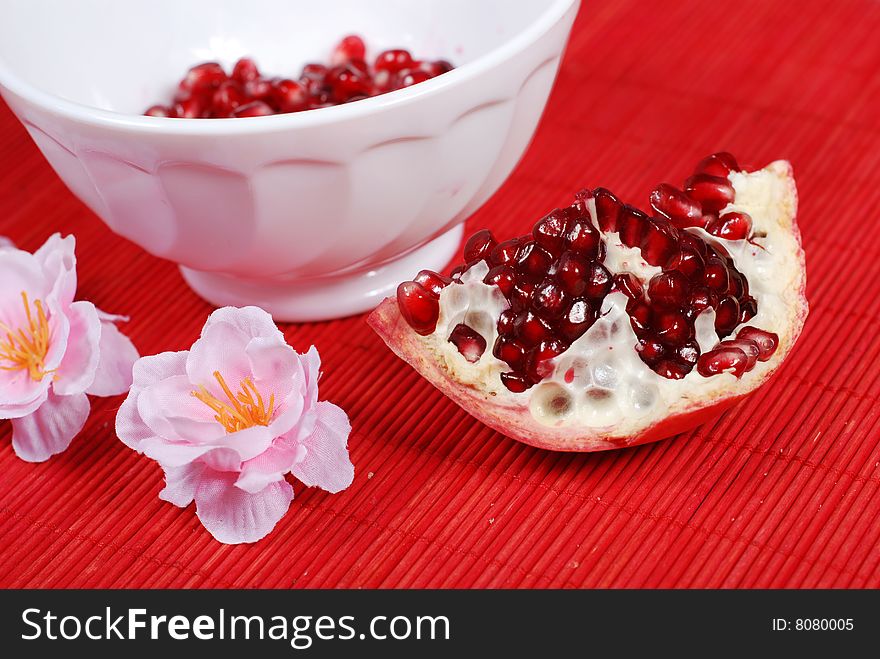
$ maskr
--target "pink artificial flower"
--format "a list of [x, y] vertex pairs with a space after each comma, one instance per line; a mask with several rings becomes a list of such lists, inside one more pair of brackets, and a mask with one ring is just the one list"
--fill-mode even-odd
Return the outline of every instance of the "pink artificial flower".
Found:
[[139, 359], [134, 367], [134, 383], [118, 414], [115, 428], [120, 439], [128, 446], [157, 461], [164, 471], [166, 484], [159, 497], [182, 508], [195, 501], [197, 517], [218, 541], [231, 544], [254, 542], [266, 536], [288, 510], [294, 491], [284, 476], [289, 472], [304, 483], [336, 493], [352, 484], [354, 470], [346, 448], [351, 426], [345, 412], [331, 402], [318, 402], [319, 354], [313, 346], [304, 356], [291, 349], [267, 312], [257, 307], [236, 308], [226, 307], [212, 313], [190, 351], [164, 353]]
[[26, 461], [39, 462], [65, 450], [83, 427], [90, 411], [88, 395], [109, 396], [124, 393], [131, 384], [131, 369], [138, 355], [130, 340], [119, 332], [114, 323], [124, 318], [101, 313], [91, 302], [73, 300], [77, 285], [74, 237], [55, 234], [34, 254], [14, 248], [7, 240], [0, 248], [0, 405], [0, 419], [11, 419], [13, 428], [12, 444], [17, 455]]

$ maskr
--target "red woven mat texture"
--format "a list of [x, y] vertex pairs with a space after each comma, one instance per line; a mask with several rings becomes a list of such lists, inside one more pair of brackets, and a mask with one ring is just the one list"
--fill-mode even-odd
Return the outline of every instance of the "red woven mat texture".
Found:
[[[781, 157], [793, 161], [799, 186], [812, 312], [796, 350], [772, 382], [714, 422], [662, 443], [600, 454], [555, 454], [520, 445], [474, 421], [393, 356], [359, 317], [327, 323], [284, 326], [287, 338], [298, 350], [316, 344], [324, 360], [322, 396], [346, 408], [352, 420], [351, 454], [357, 470], [353, 486], [336, 496], [296, 485], [296, 499], [273, 533], [255, 546], [219, 545], [198, 524], [192, 507], [182, 510], [157, 499], [162, 471], [115, 439], [112, 422], [121, 399], [95, 399], [89, 424], [67, 452], [37, 466], [19, 461], [11, 450], [9, 423], [0, 424], [0, 587], [880, 587], [880, 357], [878, 287], [880, 264], [880, 3], [867, 0], [585, 1], [553, 95], [531, 150], [502, 190], [468, 222], [469, 230], [488, 225], [500, 235], [515, 235], [582, 186], [604, 185], [643, 205], [655, 182], [683, 180], [700, 157], [725, 148], [755, 167]], [[0, 110], [0, 233], [33, 250], [55, 230], [77, 235], [81, 296], [108, 311], [131, 315], [127, 330], [143, 354], [189, 348], [211, 309], [185, 286], [176, 269], [115, 236], [62, 185], [8, 109]]]

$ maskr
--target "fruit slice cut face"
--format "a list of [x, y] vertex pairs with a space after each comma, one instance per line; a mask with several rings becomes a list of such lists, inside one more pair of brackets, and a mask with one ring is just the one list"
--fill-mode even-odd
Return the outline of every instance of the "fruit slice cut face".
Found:
[[466, 242], [463, 263], [447, 277], [426, 270], [399, 287], [396, 299], [385, 300], [368, 320], [392, 349], [473, 416], [515, 439], [541, 447], [559, 450], [590, 451], [649, 442], [681, 432], [707, 420], [761, 385], [790, 352], [807, 316], [804, 256], [796, 223], [797, 194], [790, 164], [780, 160], [756, 172], [741, 171], [732, 154], [718, 153], [705, 158], [680, 188], [663, 182], [651, 192], [647, 212], [622, 202], [603, 187], [580, 192], [570, 206], [552, 211], [526, 235], [506, 240], [481, 229]]

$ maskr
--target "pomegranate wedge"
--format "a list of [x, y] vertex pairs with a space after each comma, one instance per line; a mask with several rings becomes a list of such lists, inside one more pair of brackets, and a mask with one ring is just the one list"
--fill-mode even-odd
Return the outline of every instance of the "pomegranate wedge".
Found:
[[809, 312], [805, 292], [805, 261], [796, 221], [797, 193], [790, 163], [779, 160], [756, 172], [741, 171], [731, 153], [718, 153], [705, 158], [680, 188], [663, 182], [649, 195], [653, 215], [621, 202], [606, 188], [580, 192], [571, 206], [552, 211], [527, 235], [503, 241], [482, 229], [465, 244], [465, 263], [454, 269], [452, 279], [425, 270], [399, 288], [397, 298], [386, 299], [367, 320], [394, 352], [474, 417], [513, 439], [542, 448], [567, 451], [595, 451], [656, 441], [684, 431], [712, 418], [764, 383], [790, 352]]

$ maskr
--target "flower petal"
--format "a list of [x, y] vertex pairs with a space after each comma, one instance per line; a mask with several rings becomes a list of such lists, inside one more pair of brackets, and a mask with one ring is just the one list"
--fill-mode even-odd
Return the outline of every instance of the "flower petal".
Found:
[[147, 439], [156, 438], [155, 434], [143, 420], [138, 411], [137, 402], [142, 389], [133, 385], [129, 394], [123, 402], [117, 414], [115, 422], [115, 430], [118, 438], [128, 447], [142, 454], [141, 442]]
[[54, 378], [53, 389], [56, 394], [63, 396], [85, 392], [94, 381], [100, 355], [99, 348], [102, 331], [100, 320], [93, 304], [85, 301], [71, 303], [66, 314], [70, 323], [67, 346]]
[[143, 420], [157, 436], [170, 440], [198, 444], [206, 444], [225, 436], [226, 432], [223, 426], [214, 419], [215, 414], [206, 404], [194, 397], [192, 393], [195, 388], [184, 374], [163, 379], [144, 388], [138, 397], [137, 404], [138, 412]]
[[33, 255], [41, 267], [45, 276], [51, 287], [51, 296], [55, 298], [65, 312], [73, 300], [77, 286], [77, 280], [75, 250], [75, 239], [73, 234], [63, 238], [57, 233], [51, 236]]
[[299, 444], [278, 439], [275, 444], [262, 454], [242, 464], [240, 476], [234, 485], [239, 488], [250, 493], [258, 492], [274, 481], [283, 480], [285, 474], [291, 471], [294, 465], [304, 459], [307, 453], [307, 449]]
[[113, 322], [101, 321], [100, 354], [94, 380], [87, 393], [98, 396], [114, 396], [125, 392], [131, 387], [133, 380], [132, 369], [139, 356], [137, 350], [129, 338], [120, 332]]
[[179, 352], [165, 352], [140, 358], [133, 367], [133, 385], [142, 388], [173, 376], [185, 375], [186, 362], [189, 352], [184, 350]]
[[0, 236], [0, 249], [9, 249], [7, 248], [15, 249], [15, 245], [12, 240], [5, 236]]
[[88, 417], [90, 406], [87, 396], [83, 393], [70, 396], [60, 396], [50, 393], [45, 403], [31, 415], [13, 420], [13, 447], [18, 457], [29, 462], [41, 462], [65, 450], [74, 438], [82, 429]]
[[234, 486], [235, 476], [207, 470], [202, 476], [195, 494], [196, 512], [201, 522], [214, 538], [223, 543], [234, 544], [255, 542], [268, 535], [287, 511], [293, 498], [293, 489], [285, 480], [270, 484], [258, 493], [248, 493]]
[[203, 463], [198, 462], [177, 467], [163, 466], [166, 484], [158, 496], [163, 500], [182, 508], [186, 507], [193, 501], [200, 478], [206, 467]]
[[325, 401], [317, 403], [315, 410], [317, 420], [313, 433], [301, 441], [308, 451], [303, 460], [294, 466], [291, 472], [294, 476], [308, 486], [317, 486], [332, 493], [340, 492], [352, 483], [354, 475], [354, 467], [350, 460], [347, 448], [347, 442], [351, 427], [347, 416], [343, 410], [334, 404]]

